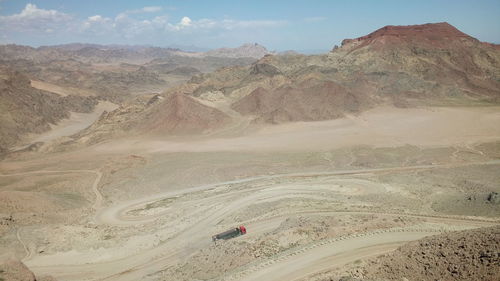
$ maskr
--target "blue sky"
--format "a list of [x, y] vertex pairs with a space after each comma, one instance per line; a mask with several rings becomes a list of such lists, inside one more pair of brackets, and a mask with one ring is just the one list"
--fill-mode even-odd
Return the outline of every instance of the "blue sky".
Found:
[[345, 38], [359, 37], [386, 25], [406, 25], [446, 21], [468, 34], [482, 41], [500, 43], [500, 0], [479, 0], [473, 1], [455, 0], [413, 1], [379, 0], [339, 1], [315, 0], [262, 1], [258, 0], [246, 1], [228, 0], [216, 1], [190, 0], [168, 1], [70, 0], [0, 0], [0, 44], [13, 43], [37, 46], [76, 42], [110, 44], [130, 44], [166, 46], [173, 45], [193, 45], [206, 48], [235, 47], [248, 42], [252, 43], [257, 42], [272, 50], [328, 50]]

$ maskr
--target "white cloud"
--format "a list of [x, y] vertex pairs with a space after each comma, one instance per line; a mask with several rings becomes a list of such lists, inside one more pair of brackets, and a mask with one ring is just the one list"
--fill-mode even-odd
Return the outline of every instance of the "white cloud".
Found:
[[88, 17], [88, 21], [91, 22], [100, 22], [104, 20], [104, 18], [100, 15], [94, 15], [96, 16], [92, 16]]
[[46, 10], [37, 8], [37, 6], [33, 4], [29, 3], [25, 6], [25, 7], [21, 12], [21, 13], [16, 15], [16, 14], [11, 16], [11, 18], [32, 18], [30, 19], [39, 18], [46, 18], [55, 19], [64, 18], [66, 15], [55, 10]]
[[183, 17], [180, 22], [179, 25], [185, 27], [191, 26], [192, 22], [192, 20], [188, 17]]
[[208, 29], [215, 28], [217, 26], [217, 22], [215, 20], [207, 19], [201, 19], [196, 22], [196, 24], [201, 28]]
[[164, 9], [160, 6], [146, 6], [140, 9], [130, 10], [124, 12], [124, 13], [128, 14], [132, 14], [149, 13], [156, 13], [161, 11]]
[[113, 27], [113, 19], [99, 15], [93, 15], [82, 21], [76, 21], [72, 26], [72, 32], [75, 33], [88, 35], [95, 36], [100, 36], [108, 34], [113, 32], [114, 28]]
[[162, 7], [156, 6], [146, 6], [148, 7], [143, 7], [141, 10], [144, 12], [152, 13], [153, 12], [158, 12], [162, 10]]
[[13, 31], [41, 31], [49, 29], [55, 29], [60, 28], [60, 26], [72, 20], [72, 16], [68, 14], [54, 10], [39, 9], [35, 4], [28, 3], [22, 11], [18, 14], [14, 14], [6, 16], [0, 16], [0, 28]]
[[247, 29], [269, 27], [269, 28], [282, 26], [287, 24], [287, 21], [279, 20], [248, 20], [244, 21], [240, 20], [225, 19], [219, 21], [211, 19], [207, 19], [193, 20], [188, 17], [184, 17], [176, 24], [169, 24], [168, 26], [169, 30], [176, 31], [186, 30], [203, 29], [223, 29], [227, 30], [240, 29]]
[[7, 41], [7, 38], [23, 38], [28, 41], [32, 37], [44, 38], [44, 41], [49, 41], [55, 38], [74, 38], [74, 40], [93, 41], [105, 38], [105, 41], [132, 41], [132, 39], [153, 40], [157, 38], [191, 38], [194, 33], [208, 37], [221, 36], [224, 32], [243, 31], [251, 29], [274, 28], [289, 24], [285, 20], [240, 20], [227, 18], [223, 19], [211, 19], [207, 18], [195, 19], [185, 16], [173, 23], [166, 14], [159, 13], [168, 8], [157, 6], [148, 6], [135, 10], [130, 10], [120, 13], [113, 17], [108, 17], [97, 14], [84, 18], [77, 18], [71, 15], [57, 10], [40, 8], [33, 4], [29, 3], [19, 13], [0, 17], [0, 37], [0, 41]]
[[196, 23], [193, 22], [189, 17], [185, 16], [176, 24], [174, 24], [168, 23], [166, 26], [166, 30], [174, 31], [178, 31], [189, 28], [196, 28]]

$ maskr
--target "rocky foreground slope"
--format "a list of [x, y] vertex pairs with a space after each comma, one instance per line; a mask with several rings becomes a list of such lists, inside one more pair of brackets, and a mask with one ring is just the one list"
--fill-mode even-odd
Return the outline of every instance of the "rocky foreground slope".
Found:
[[393, 252], [369, 261], [352, 269], [342, 277], [324, 277], [313, 280], [343, 280], [347, 281], [389, 280], [429, 281], [440, 280], [446, 281], [471, 280], [482, 280], [487, 281], [500, 280], [500, 233], [500, 226], [485, 228], [463, 231], [429, 237], [406, 244]]

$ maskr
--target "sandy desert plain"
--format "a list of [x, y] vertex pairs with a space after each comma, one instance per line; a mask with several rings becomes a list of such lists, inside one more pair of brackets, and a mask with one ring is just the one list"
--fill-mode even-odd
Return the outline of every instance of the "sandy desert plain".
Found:
[[[50, 275], [60, 280], [307, 280], [363, 274], [348, 266], [393, 250], [405, 243], [438, 233], [498, 225], [500, 210], [498, 195], [500, 189], [500, 107], [426, 107], [403, 109], [384, 106], [336, 120], [264, 126], [246, 131], [244, 119], [236, 122], [238, 126], [201, 136], [168, 138], [140, 136], [114, 139], [92, 146], [69, 151], [52, 153], [24, 152], [9, 156], [0, 163], [2, 209], [16, 210], [10, 214], [3, 213], [0, 245], [2, 256], [17, 257], [38, 276]], [[246, 225], [248, 235], [215, 244], [210, 240], [213, 234], [238, 225]], [[80, 115], [75, 122], [87, 122]]]

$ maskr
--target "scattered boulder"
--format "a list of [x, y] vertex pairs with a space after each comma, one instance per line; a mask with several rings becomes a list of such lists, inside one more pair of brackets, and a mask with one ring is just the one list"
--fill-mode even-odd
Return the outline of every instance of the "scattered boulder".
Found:
[[487, 200], [489, 203], [496, 204], [500, 204], [500, 194], [499, 194], [496, 192], [492, 192], [487, 195]]

